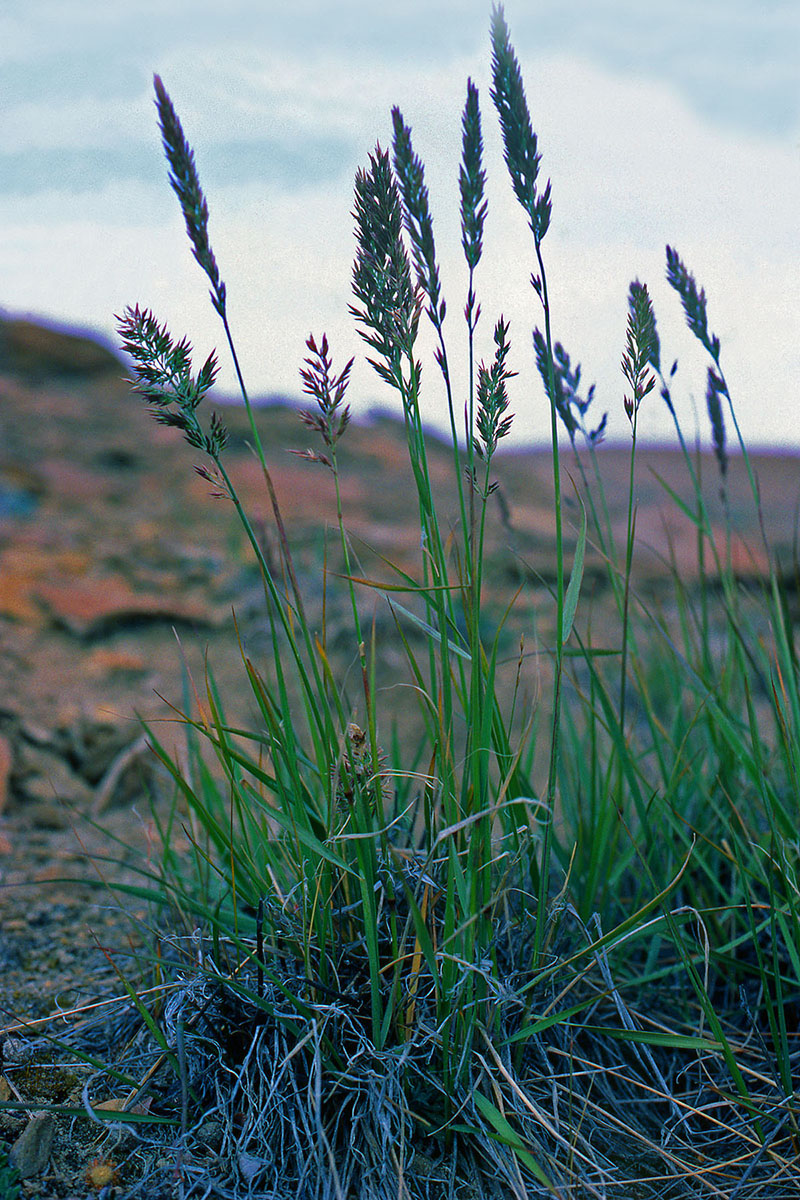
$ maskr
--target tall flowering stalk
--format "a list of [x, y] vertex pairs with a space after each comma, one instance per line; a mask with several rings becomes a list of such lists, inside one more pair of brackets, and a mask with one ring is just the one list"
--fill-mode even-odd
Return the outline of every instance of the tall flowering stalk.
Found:
[[296, 575], [289, 542], [271, 474], [268, 467], [238, 358], [227, 315], [227, 287], [221, 276], [208, 233], [209, 209], [198, 175], [194, 152], [185, 135], [180, 120], [160, 76], [156, 74], [154, 78], [155, 101], [165, 155], [170, 168], [169, 182], [179, 201], [194, 257], [209, 279], [211, 301], [222, 322], [248, 418], [252, 435], [274, 516], [283, 558], [292, 587], [294, 601], [302, 618], [303, 602]]
[[306, 343], [309, 354], [300, 373], [304, 392], [317, 401], [316, 410], [301, 410], [300, 417], [304, 425], [320, 437], [326, 450], [321, 452], [310, 449], [294, 453], [307, 461], [321, 464], [330, 470], [335, 485], [337, 523], [358, 651], [375, 786], [379, 788], [380, 769], [375, 710], [369, 673], [365, 641], [354, 586], [350, 549], [345, 529], [337, 446], [350, 423], [350, 408], [344, 402], [354, 358], [348, 361], [338, 375], [334, 374], [327, 336], [323, 335], [319, 346], [312, 335]]
[[402, 203], [404, 224], [410, 245], [416, 278], [417, 295], [427, 303], [426, 312], [436, 332], [437, 344], [434, 355], [443, 379], [447, 402], [462, 527], [466, 536], [467, 532], [466, 507], [460, 466], [457, 429], [450, 371], [444, 333], [446, 303], [442, 295], [439, 269], [436, 252], [428, 188], [425, 180], [423, 163], [413, 148], [411, 129], [405, 121], [399, 108], [395, 106], [392, 111], [393, 133], [393, 166]]
[[619, 718], [621, 730], [625, 727], [630, 586], [634, 539], [634, 480], [639, 408], [642, 402], [655, 386], [655, 378], [650, 369], [651, 364], [658, 365], [660, 354], [655, 318], [647, 287], [638, 280], [634, 280], [629, 287], [626, 347], [621, 364], [623, 374], [630, 387], [630, 394], [626, 394], [623, 401], [625, 412], [631, 425], [632, 435], [629, 474], [625, 573], [623, 596], [623, 620], [621, 654]]
[[556, 519], [556, 591], [557, 611], [554, 665], [554, 688], [548, 776], [542, 845], [538, 875], [537, 920], [533, 959], [537, 962], [543, 950], [552, 847], [552, 828], [557, 786], [563, 670], [563, 653], [566, 629], [565, 616], [565, 586], [560, 465], [557, 422], [557, 398], [551, 328], [551, 312], [541, 244], [548, 230], [551, 216], [551, 187], [549, 179], [543, 190], [539, 185], [540, 154], [537, 135], [533, 130], [520, 67], [511, 43], [502, 5], [496, 5], [492, 11], [491, 28], [493, 85], [491, 94], [499, 117], [504, 147], [504, 156], [515, 194], [527, 216], [533, 238], [538, 270], [531, 274], [531, 283], [540, 300], [544, 315], [545, 331], [547, 390], [550, 403], [552, 460]]
[[[744, 459], [750, 472], [749, 457], [739, 428], [730, 394], [720, 362], [721, 347], [719, 338], [709, 330], [705, 289], [698, 287], [694, 278], [674, 248], [666, 246], [667, 280], [680, 297], [688, 328], [705, 348], [713, 361], [713, 365], [707, 368], [706, 404], [712, 431], [712, 440], [721, 475], [724, 483], [728, 465], [724, 419], [721, 400], [725, 400], [728, 404]], [[754, 478], [751, 472], [750, 481], [756, 495], [757, 491]]]

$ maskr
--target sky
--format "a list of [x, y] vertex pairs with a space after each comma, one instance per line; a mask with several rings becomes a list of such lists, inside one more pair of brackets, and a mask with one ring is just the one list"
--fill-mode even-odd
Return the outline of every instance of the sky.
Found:
[[[336, 364], [357, 356], [348, 400], [356, 412], [396, 403], [369, 366], [349, 309], [353, 254], [353, 179], [377, 143], [391, 144], [391, 106], [399, 104], [425, 166], [448, 314], [445, 330], [459, 397], [466, 387], [466, 336], [462, 316], [467, 277], [460, 245], [458, 175], [461, 119], [468, 76], [480, 89], [490, 208], [476, 286], [482, 307], [477, 354], [491, 358], [493, 325], [501, 313], [510, 323], [514, 378], [509, 385], [515, 443], [547, 440], [548, 406], [534, 364], [531, 331], [543, 318], [529, 281], [535, 249], [503, 164], [501, 139], [490, 95], [489, 0], [342, 1], [204, 0], [0, 0], [0, 309], [9, 315], [31, 314], [116, 339], [114, 314], [137, 302], [194, 343], [199, 365], [215, 345], [220, 352], [220, 390], [233, 394], [236, 385], [204, 276], [192, 257], [162, 155], [152, 98], [152, 75], [159, 72], [180, 115], [210, 205], [209, 235], [228, 289], [230, 321], [251, 394], [302, 397], [299, 379], [307, 336], [327, 333]], [[630, 280], [646, 281], [654, 301], [665, 362], [679, 361], [673, 396], [686, 434], [709, 440], [704, 400], [706, 360], [683, 323], [679, 299], [665, 281], [665, 244], [673, 245], [708, 294], [709, 325], [722, 341], [722, 362], [747, 444], [800, 449], [800, 4], [792, 0], [563, 0], [559, 5], [507, 0], [505, 9], [542, 155], [541, 180], [552, 180], [553, 218], [543, 245], [555, 334], [596, 389], [596, 416], [608, 409], [610, 437], [629, 438], [621, 367]], [[424, 336], [423, 416], [444, 428], [446, 399]], [[674, 436], [666, 407], [654, 392], [640, 412], [639, 433], [648, 440], [669, 441]]]

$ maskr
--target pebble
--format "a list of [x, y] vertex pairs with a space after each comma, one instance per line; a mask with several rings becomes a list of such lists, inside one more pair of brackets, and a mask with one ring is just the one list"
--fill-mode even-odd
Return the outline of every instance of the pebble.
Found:
[[21, 1178], [29, 1178], [41, 1172], [46, 1166], [51, 1154], [55, 1133], [55, 1121], [51, 1113], [43, 1112], [32, 1117], [23, 1131], [11, 1147], [9, 1158], [18, 1171]]
[[93, 798], [93, 790], [71, 768], [60, 755], [38, 746], [24, 746], [21, 751], [19, 767], [19, 788], [29, 800], [48, 802], [63, 800], [88, 808]]

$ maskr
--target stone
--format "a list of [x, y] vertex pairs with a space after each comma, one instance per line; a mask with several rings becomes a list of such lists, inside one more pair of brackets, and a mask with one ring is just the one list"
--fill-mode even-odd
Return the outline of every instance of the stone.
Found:
[[0, 554], [0, 613], [16, 621], [39, 627], [45, 624], [41, 604], [37, 602], [36, 590], [39, 585], [46, 585], [51, 579], [68, 577], [85, 572], [91, 561], [87, 555], [73, 550], [59, 549], [37, 544], [34, 538], [29, 537], [24, 541], [18, 540], [3, 548]]
[[35, 721], [24, 719], [20, 723], [20, 731], [25, 739], [32, 744], [45, 747], [54, 745], [54, 732], [46, 726]]
[[0, 614], [9, 617], [14, 620], [34, 624], [41, 624], [41, 613], [31, 597], [32, 588], [35, 581], [28, 572], [10, 574], [4, 572], [0, 577]]
[[109, 766], [107, 771], [97, 785], [93, 814], [103, 813], [112, 803], [126, 804], [135, 800], [152, 786], [155, 758], [145, 735], [141, 736], [127, 745]]
[[107, 721], [95, 721], [83, 715], [59, 731], [58, 749], [70, 766], [86, 781], [92, 785], [97, 785], [121, 753], [137, 736], [136, 726], [131, 727], [130, 722], [121, 727]]
[[21, 1178], [26, 1179], [38, 1174], [46, 1167], [49, 1160], [55, 1135], [55, 1121], [51, 1113], [43, 1112], [33, 1116], [12, 1146], [9, 1155], [10, 1161], [16, 1168]]
[[47, 803], [59, 800], [88, 807], [92, 802], [95, 795], [83, 779], [71, 769], [61, 756], [43, 747], [22, 745], [20, 749], [19, 762], [15, 770], [14, 781], [15, 791], [21, 792], [26, 799]]
[[119, 575], [85, 577], [38, 584], [35, 595], [45, 606], [55, 625], [84, 640], [107, 635], [116, 629], [127, 625], [152, 621], [207, 626], [217, 624], [209, 607], [193, 600], [136, 591]]
[[131, 676], [138, 676], [146, 672], [148, 668], [146, 661], [141, 654], [124, 650], [114, 650], [98, 647], [90, 653], [86, 661], [86, 669], [89, 674], [101, 678], [111, 674]]

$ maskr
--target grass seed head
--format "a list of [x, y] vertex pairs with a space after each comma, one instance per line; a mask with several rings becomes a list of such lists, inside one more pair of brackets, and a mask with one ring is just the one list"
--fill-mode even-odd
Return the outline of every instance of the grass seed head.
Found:
[[353, 290], [362, 307], [350, 306], [350, 312], [363, 327], [359, 332], [370, 347], [375, 350], [383, 361], [369, 360], [379, 375], [393, 387], [398, 387], [403, 355], [411, 356], [419, 324], [420, 306], [412, 281], [407, 252], [402, 238], [403, 212], [400, 197], [387, 153], [378, 146], [374, 155], [370, 155], [370, 169], [357, 171], [355, 186], [355, 209], [357, 252], [353, 270]]
[[[333, 374], [333, 365], [329, 353], [327, 338], [324, 334], [319, 348], [313, 336], [308, 337], [306, 344], [310, 354], [304, 361], [306, 366], [300, 371], [304, 391], [316, 399], [319, 411], [301, 411], [300, 418], [303, 423], [320, 435], [325, 445], [333, 448], [346, 430], [350, 420], [349, 405], [342, 407], [347, 389], [354, 360], [350, 359], [338, 376]], [[314, 455], [309, 450], [301, 455], [331, 465], [325, 456]]]
[[695, 336], [709, 352], [717, 363], [720, 351], [720, 343], [718, 338], [710, 333], [708, 327], [706, 294], [703, 288], [698, 288], [694, 277], [687, 268], [676, 251], [669, 244], [666, 248], [667, 270], [667, 281], [678, 293], [681, 299], [688, 327]]
[[151, 310], [143, 310], [137, 305], [116, 318], [123, 349], [133, 359], [135, 379], [131, 381], [135, 390], [147, 400], [154, 417], [158, 422], [181, 430], [189, 444], [204, 451], [215, 459], [219, 457], [228, 441], [227, 429], [217, 413], [212, 413], [209, 432], [203, 433], [195, 411], [216, 380], [218, 366], [214, 351], [209, 355], [196, 377], [192, 373], [192, 345], [185, 337], [176, 343], [165, 325], [160, 325]]
[[623, 374], [632, 387], [632, 395], [624, 398], [625, 411], [631, 423], [643, 399], [655, 387], [655, 379], [647, 367], [658, 355], [658, 340], [654, 313], [646, 285], [636, 280], [630, 284], [628, 300], [629, 311], [627, 329], [626, 349], [621, 363]]
[[226, 292], [210, 243], [207, 229], [209, 214], [208, 205], [201, 187], [196, 167], [194, 153], [185, 136], [178, 116], [160, 77], [156, 74], [154, 78], [156, 105], [164, 150], [170, 167], [170, 183], [180, 202], [187, 232], [193, 247], [194, 256], [212, 283], [211, 297], [213, 305], [220, 315], [224, 315]]
[[482, 254], [482, 243], [485, 219], [489, 208], [484, 197], [486, 176], [482, 165], [483, 155], [483, 144], [478, 96], [478, 90], [470, 78], [467, 85], [467, 98], [462, 119], [462, 164], [460, 168], [460, 177], [462, 244], [467, 263], [472, 271], [477, 266]]
[[[553, 358], [553, 372], [555, 391], [553, 402], [573, 446], [577, 432], [582, 432], [589, 444], [595, 446], [600, 444], [605, 432], [608, 414], [604, 413], [598, 425], [592, 430], [586, 427], [586, 416], [595, 396], [595, 384], [590, 385], [585, 398], [580, 396], [581, 368], [580, 363], [572, 368], [569, 354], [560, 342], [555, 343]], [[533, 338], [537, 367], [547, 393], [549, 388], [548, 355], [546, 339], [542, 332], [536, 327]]]
[[339, 763], [331, 770], [338, 816], [347, 815], [360, 792], [369, 792], [371, 806], [375, 807], [375, 797], [385, 798], [388, 786], [385, 756], [382, 749], [378, 749], [378, 776], [375, 775], [368, 735], [354, 721], [347, 725], [345, 742]]
[[405, 124], [400, 109], [394, 106], [392, 113], [394, 132], [394, 167], [402, 196], [406, 228], [411, 242], [418, 285], [428, 298], [430, 319], [437, 328], [441, 327], [446, 311], [445, 302], [442, 298], [429, 203], [429, 192], [424, 180], [424, 168], [420, 159], [413, 151], [410, 127]]
[[496, 326], [494, 336], [496, 348], [494, 361], [489, 368], [482, 362], [478, 369], [478, 407], [476, 421], [478, 436], [473, 441], [475, 451], [479, 457], [489, 460], [493, 455], [500, 440], [509, 433], [513, 419], [513, 414], [505, 415], [509, 404], [506, 388], [506, 381], [518, 373], [507, 370], [506, 361], [510, 347], [508, 339], [508, 325], [501, 316]]
[[548, 230], [551, 214], [550, 181], [540, 195], [537, 186], [540, 161], [537, 136], [533, 130], [519, 64], [511, 43], [502, 5], [497, 5], [492, 11], [491, 28], [493, 87], [491, 94], [498, 112], [504, 144], [504, 155], [516, 196], [528, 215], [530, 227], [538, 245]]

